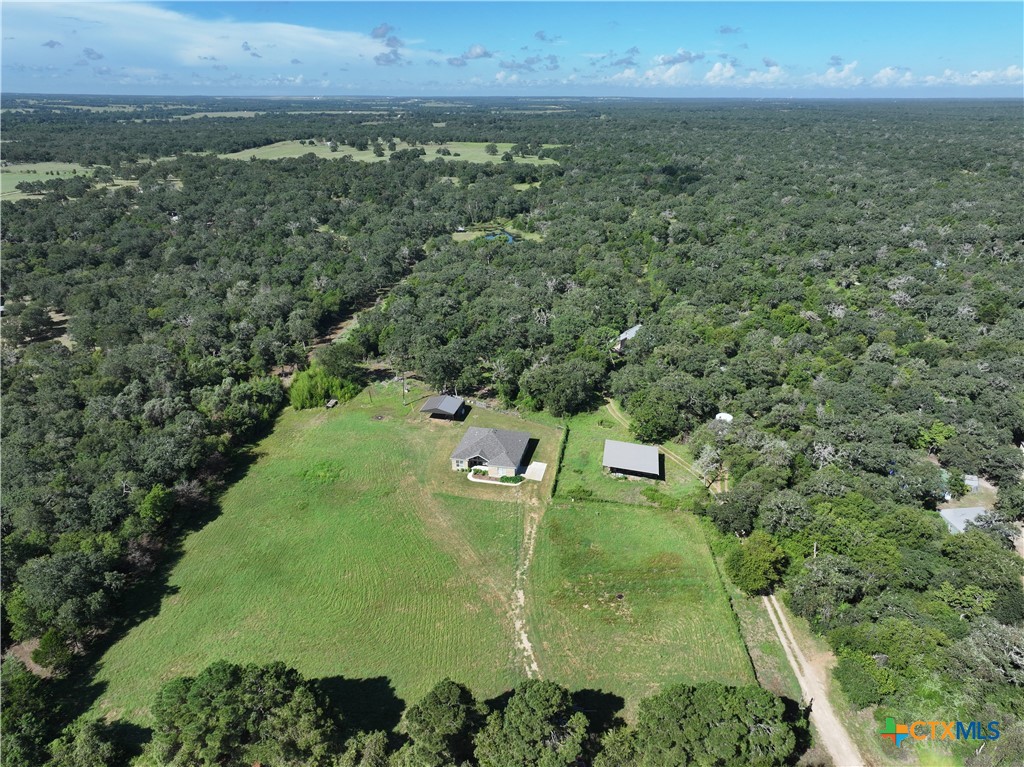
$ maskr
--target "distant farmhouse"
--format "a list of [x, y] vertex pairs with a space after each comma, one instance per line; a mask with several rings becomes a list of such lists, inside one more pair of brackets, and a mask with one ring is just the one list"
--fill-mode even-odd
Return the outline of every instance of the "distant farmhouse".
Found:
[[660, 454], [656, 447], [613, 440], [605, 440], [603, 466], [614, 474], [661, 479], [662, 475]]
[[420, 409], [420, 412], [429, 413], [432, 417], [436, 417], [452, 419], [460, 417], [464, 412], [465, 407], [464, 398], [447, 395], [430, 396]]
[[966, 529], [968, 523], [973, 522], [979, 517], [986, 513], [987, 509], [983, 507], [970, 507], [966, 508], [950, 508], [941, 510], [940, 515], [946, 522], [951, 533], [963, 533]]
[[637, 324], [619, 335], [613, 348], [616, 352], [622, 352], [627, 342], [633, 338], [642, 327], [642, 324]]
[[523, 470], [523, 461], [530, 439], [530, 434], [526, 432], [499, 430], [492, 428], [469, 427], [459, 444], [451, 455], [452, 470], [470, 470], [476, 467], [488, 468], [490, 475], [495, 477], [514, 476]]

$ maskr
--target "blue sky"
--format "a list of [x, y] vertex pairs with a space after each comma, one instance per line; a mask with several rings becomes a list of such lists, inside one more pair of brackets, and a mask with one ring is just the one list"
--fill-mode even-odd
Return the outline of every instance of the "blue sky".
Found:
[[746, 97], [1023, 97], [1024, 89], [1024, 2], [641, 3], [325, 2], [4, 2], [0, 8], [3, 23], [2, 82], [3, 92], [182, 95], [368, 95]]

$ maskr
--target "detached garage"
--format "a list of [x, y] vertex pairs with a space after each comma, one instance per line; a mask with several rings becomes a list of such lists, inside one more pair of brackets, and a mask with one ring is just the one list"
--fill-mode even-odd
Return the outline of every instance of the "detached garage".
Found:
[[603, 466], [614, 474], [659, 479], [663, 478], [660, 453], [657, 447], [613, 440], [605, 440]]

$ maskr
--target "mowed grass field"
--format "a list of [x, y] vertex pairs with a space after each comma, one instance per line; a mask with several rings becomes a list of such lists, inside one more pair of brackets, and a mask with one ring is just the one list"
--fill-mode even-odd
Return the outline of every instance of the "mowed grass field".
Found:
[[[633, 716], [639, 699], [670, 683], [716, 680], [732, 684], [755, 683], [755, 677], [737, 621], [698, 520], [688, 512], [655, 507], [641, 493], [647, 487], [682, 501], [701, 490], [698, 482], [674, 461], [665, 460], [665, 480], [614, 478], [602, 468], [604, 440], [633, 441], [626, 427], [603, 406], [594, 412], [575, 416], [567, 422], [569, 429], [555, 499], [541, 523], [528, 591], [528, 620], [541, 674], [574, 689], [597, 689], [624, 697], [626, 716]], [[593, 492], [592, 501], [570, 501], [579, 486]], [[671, 450], [679, 454], [685, 449], [673, 444]]]
[[[695, 478], [674, 461], [664, 459], [665, 481], [640, 478], [619, 478], [613, 476], [602, 467], [605, 439], [635, 442], [628, 429], [611, 415], [605, 405], [595, 411], [574, 416], [569, 422], [569, 435], [564, 454], [557, 492], [558, 498], [567, 499], [575, 488], [582, 487], [592, 492], [595, 499], [634, 504], [647, 502], [641, 493], [648, 487], [681, 500], [700, 489]], [[685, 459], [689, 458], [686, 448], [673, 443], [668, 449]]]
[[639, 699], [670, 683], [715, 680], [730, 684], [756, 683], [738, 626], [697, 519], [688, 513], [657, 508], [613, 503], [555, 503], [546, 513], [540, 528], [528, 593], [528, 620], [541, 674], [574, 689], [597, 689], [624, 697], [626, 716], [632, 717]]
[[[399, 699], [413, 703], [446, 675], [464, 681], [483, 697], [499, 694], [523, 677], [514, 647], [510, 603], [523, 534], [524, 512], [549, 496], [561, 430], [476, 407], [464, 423], [433, 421], [418, 413], [419, 400], [403, 407], [398, 384], [376, 385], [335, 410], [284, 411], [271, 434], [255, 447], [256, 459], [221, 498], [221, 514], [185, 540], [183, 554], [169, 576], [169, 589], [156, 614], [132, 629], [103, 655], [95, 681], [103, 688], [92, 713], [148, 724], [149, 708], [160, 685], [176, 675], [194, 674], [216, 659], [264, 663], [279, 659], [315, 679], [376, 680], [376, 687], [390, 685]], [[525, 430], [540, 440], [534, 458], [550, 465], [543, 483], [527, 482], [518, 487], [476, 484], [450, 469], [449, 455], [469, 424]]]
[[[346, 155], [357, 161], [368, 162], [375, 162], [387, 160], [391, 153], [386, 148], [383, 156], [377, 157], [371, 149], [360, 151], [346, 145], [340, 145], [335, 153], [325, 144], [300, 144], [298, 140], [290, 140], [242, 151], [217, 155], [223, 159], [249, 160], [254, 157], [258, 159], [276, 159], [300, 157], [312, 152], [315, 156], [331, 159], [340, 159]], [[438, 158], [448, 160], [462, 160], [479, 163], [501, 162], [501, 156], [512, 147], [512, 143], [497, 143], [498, 152], [497, 156], [487, 154], [485, 150], [487, 142], [450, 142], [443, 145], [453, 153], [449, 156], [438, 155], [436, 151], [440, 144], [420, 145], [427, 153], [421, 159], [430, 161]], [[525, 157], [515, 157], [513, 163], [540, 165], [547, 164], [557, 164], [555, 160], [549, 158]], [[410, 148], [406, 142], [397, 141], [395, 151]]]

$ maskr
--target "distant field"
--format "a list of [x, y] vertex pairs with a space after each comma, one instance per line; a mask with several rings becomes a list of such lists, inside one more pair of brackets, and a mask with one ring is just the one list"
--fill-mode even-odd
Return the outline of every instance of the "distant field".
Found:
[[[641, 493], [647, 486], [677, 498], [683, 498], [697, 490], [697, 481], [673, 460], [664, 461], [665, 481], [633, 478], [616, 478], [604, 470], [602, 464], [605, 439], [634, 442], [627, 429], [609, 413], [605, 405], [596, 411], [575, 416], [569, 422], [570, 431], [563, 460], [558, 489], [558, 498], [567, 498], [567, 491], [579, 485], [593, 492], [595, 498], [626, 503], [647, 503]], [[688, 454], [682, 446], [674, 444], [669, 448], [678, 455], [688, 459]]]
[[[239, 152], [217, 155], [224, 159], [250, 160], [253, 156], [259, 159], [279, 159], [291, 157], [298, 157], [311, 153], [319, 157], [339, 159], [347, 155], [355, 160], [367, 162], [385, 161], [392, 153], [386, 150], [383, 157], [376, 157], [372, 150], [359, 151], [349, 146], [341, 145], [336, 152], [331, 152], [328, 146], [322, 144], [304, 145], [295, 140], [280, 142]], [[427, 153], [422, 159], [429, 161], [438, 158], [449, 160], [465, 160], [470, 162], [483, 163], [501, 162], [501, 155], [512, 147], [511, 143], [499, 143], [497, 156], [487, 154], [485, 150], [487, 142], [450, 142], [443, 145], [453, 154], [449, 156], [438, 155], [436, 151], [440, 145], [421, 145]], [[515, 157], [514, 163], [539, 165], [548, 164], [557, 164], [555, 160], [549, 158], [539, 159], [535, 157]], [[408, 144], [400, 141], [396, 143], [396, 150], [411, 148]]]
[[556, 502], [547, 512], [540, 529], [527, 606], [532, 639], [542, 675], [575, 689], [598, 689], [625, 697], [627, 715], [633, 715], [637, 701], [668, 683], [716, 680], [731, 684], [756, 683], [726, 592], [716, 572], [697, 519], [687, 513], [618, 504]]
[[75, 163], [51, 162], [13, 164], [0, 168], [0, 199], [7, 200], [17, 200], [32, 196], [21, 192], [16, 189], [17, 184], [23, 181], [45, 181], [57, 178], [66, 178], [75, 175], [74, 170], [79, 175], [87, 176], [92, 175], [93, 170]]
[[471, 241], [495, 232], [499, 230], [504, 230], [513, 235], [525, 240], [541, 241], [543, 238], [541, 234], [536, 232], [529, 232], [518, 229], [509, 224], [498, 221], [492, 221], [486, 223], [474, 225], [466, 228], [466, 231], [452, 233], [451, 238], [457, 242]]
[[547, 498], [554, 471], [540, 484], [529, 482], [517, 488], [475, 484], [450, 469], [448, 456], [469, 424], [524, 429], [540, 439], [536, 457], [554, 467], [559, 435], [557, 429], [476, 408], [464, 423], [432, 422], [416, 412], [422, 401], [402, 406], [398, 387], [377, 385], [335, 410], [284, 412], [270, 435], [256, 446], [256, 461], [222, 498], [222, 514], [184, 541], [184, 554], [170, 575], [169, 591], [156, 613], [112, 646], [102, 659], [95, 683], [106, 686], [93, 713], [148, 724], [148, 708], [161, 683], [176, 675], [194, 673], [218, 658], [244, 663], [281, 660], [313, 678], [386, 679], [401, 700], [415, 701], [445, 675], [465, 681], [482, 697], [497, 694], [520, 680], [508, 608], [523, 531], [524, 509]]
[[211, 118], [251, 118], [265, 113], [264, 112], [248, 111], [221, 111], [217, 112], [199, 112], [191, 114], [177, 116], [175, 119], [186, 120], [206, 117]]

